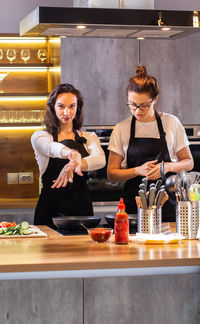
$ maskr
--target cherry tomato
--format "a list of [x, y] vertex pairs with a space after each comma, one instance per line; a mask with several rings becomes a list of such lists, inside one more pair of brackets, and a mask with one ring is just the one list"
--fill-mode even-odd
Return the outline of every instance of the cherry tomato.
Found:
[[13, 227], [17, 225], [15, 222], [11, 223], [12, 222], [1, 222], [0, 225], [1, 229], [3, 227], [4, 228]]

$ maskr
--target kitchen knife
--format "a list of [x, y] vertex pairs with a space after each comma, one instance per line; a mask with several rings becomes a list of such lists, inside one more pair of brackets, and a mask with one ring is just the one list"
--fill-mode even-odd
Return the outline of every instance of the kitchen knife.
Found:
[[160, 180], [157, 180], [156, 185], [156, 195], [155, 193], [156, 197], [155, 200], [155, 204], [156, 204], [158, 197], [160, 189], [164, 189], [166, 187], [163, 186], [162, 188], [162, 180], [158, 179]]
[[139, 190], [142, 190], [146, 193], [145, 189], [146, 190], [145, 188], [145, 184], [143, 183], [142, 182], [139, 186]]
[[151, 183], [149, 186], [149, 190], [151, 187], [155, 187], [155, 183]]
[[164, 194], [165, 190], [164, 189], [160, 189], [157, 196], [156, 203], [156, 208], [158, 208], [162, 205], [161, 204]]
[[142, 179], [142, 182], [145, 186], [145, 194], [147, 191], [147, 187], [148, 181], [146, 177]]
[[158, 179], [155, 186], [156, 186], [156, 192], [157, 194], [162, 184], [162, 180], [160, 179]]
[[151, 208], [154, 204], [155, 197], [156, 191], [155, 185], [154, 187], [150, 187], [149, 192], [149, 206], [147, 207]]
[[200, 176], [198, 176], [195, 178], [195, 182], [193, 183], [198, 183], [196, 184], [200, 183]]
[[141, 201], [143, 209], [147, 209], [147, 200], [144, 190], [139, 190], [138, 194], [139, 194]]
[[160, 188], [160, 189], [164, 189], [165, 191], [165, 185], [161, 185]]

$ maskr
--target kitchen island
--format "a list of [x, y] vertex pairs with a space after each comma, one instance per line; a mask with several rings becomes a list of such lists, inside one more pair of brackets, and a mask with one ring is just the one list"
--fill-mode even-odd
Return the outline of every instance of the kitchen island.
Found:
[[[48, 238], [12, 238], [0, 240], [1, 253], [0, 268], [0, 274], [1, 296], [4, 296], [0, 306], [1, 314], [6, 317], [2, 323], [72, 323], [76, 324], [83, 323], [91, 324], [108, 323], [155, 323], [186, 323], [195, 324], [199, 322], [200, 316], [199, 300], [200, 296], [200, 242], [196, 240], [184, 240], [181, 244], [161, 245], [147, 245], [131, 242], [127, 245], [116, 245], [112, 242], [102, 243], [94, 243], [89, 236], [63, 236], [44, 225], [39, 227], [48, 234]], [[23, 303], [27, 300], [26, 307]]]

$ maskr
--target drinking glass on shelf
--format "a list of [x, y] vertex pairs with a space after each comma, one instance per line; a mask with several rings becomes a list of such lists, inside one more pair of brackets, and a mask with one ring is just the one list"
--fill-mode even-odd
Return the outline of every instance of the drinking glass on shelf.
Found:
[[39, 123], [43, 122], [44, 116], [44, 114], [45, 110], [43, 113], [43, 110], [32, 110], [32, 115], [31, 122], [35, 123]]
[[23, 112], [23, 122], [25, 123], [29, 123], [30, 122], [29, 118], [30, 120], [30, 115], [29, 111], [25, 110]]
[[8, 49], [7, 52], [7, 58], [10, 62], [11, 65], [12, 63], [12, 61], [16, 59], [16, 50], [14, 49]]
[[3, 88], [3, 81], [5, 77], [10, 73], [8, 72], [0, 72], [0, 93], [4, 93]]
[[7, 112], [8, 118], [7, 119], [8, 123], [13, 123], [14, 121], [14, 111], [11, 110]]
[[43, 63], [47, 58], [47, 50], [45, 49], [39, 49], [38, 52], [38, 59]]
[[28, 49], [22, 49], [21, 52], [21, 58], [24, 62], [26, 65], [26, 63], [30, 58], [30, 50]]
[[4, 59], [3, 58], [3, 49], [0, 49], [0, 60]]
[[1, 110], [0, 113], [0, 123], [7, 123], [7, 111], [3, 110]]

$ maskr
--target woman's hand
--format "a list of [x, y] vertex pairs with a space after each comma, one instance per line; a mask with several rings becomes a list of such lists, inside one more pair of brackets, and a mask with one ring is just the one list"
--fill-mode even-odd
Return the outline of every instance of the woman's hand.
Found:
[[159, 163], [153, 166], [155, 167], [153, 168], [148, 172], [147, 171], [146, 178], [149, 180], [156, 180], [160, 178], [161, 177], [160, 170], [160, 164], [162, 163]]
[[72, 183], [73, 181], [74, 172], [81, 176], [83, 175], [81, 171], [81, 154], [77, 151], [73, 150], [69, 158], [70, 161], [64, 166], [59, 175], [57, 179], [53, 181], [55, 183], [50, 187], [53, 188], [60, 188], [61, 186], [64, 187], [66, 186], [68, 182]]
[[74, 168], [74, 163], [72, 162], [70, 162], [66, 164], [61, 171], [57, 179], [53, 181], [55, 183], [50, 187], [53, 188], [59, 188], [62, 187], [60, 186], [65, 187], [69, 181], [71, 183], [73, 182]]
[[[147, 173], [146, 176], [148, 180], [156, 180], [160, 178], [161, 177], [160, 168], [161, 163], [159, 163], [155, 165], [154, 168]], [[165, 173], [169, 172], [169, 164], [170, 163], [166, 162], [164, 164], [164, 174], [167, 174]]]
[[158, 160], [154, 160], [152, 161], [148, 161], [146, 162], [140, 166], [136, 167], [137, 173], [137, 175], [144, 176], [144, 177], [148, 177], [148, 174], [152, 174], [150, 173], [153, 172], [156, 167], [157, 169], [157, 165], [156, 164]]
[[68, 164], [69, 164], [69, 166], [71, 161], [71, 166], [73, 163], [74, 167], [74, 172], [81, 176], [83, 175], [81, 171], [81, 163], [82, 157], [80, 153], [78, 151], [74, 150], [73, 150], [70, 155], [69, 158], [70, 161]]

